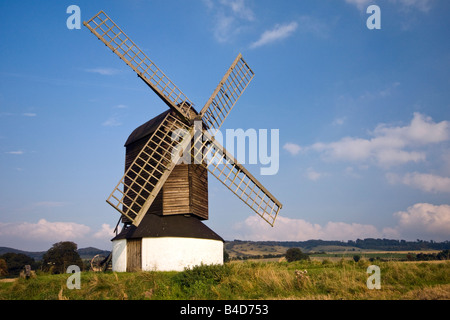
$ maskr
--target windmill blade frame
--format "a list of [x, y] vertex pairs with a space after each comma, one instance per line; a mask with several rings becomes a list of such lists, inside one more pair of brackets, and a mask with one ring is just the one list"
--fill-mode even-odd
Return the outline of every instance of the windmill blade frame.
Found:
[[212, 94], [200, 112], [200, 116], [205, 124], [209, 129], [211, 135], [215, 136], [218, 131], [240, 97], [254, 76], [254, 73], [239, 53]]
[[189, 127], [183, 122], [169, 112], [164, 118], [127, 170], [106, 201], [136, 226], [138, 226], [177, 163], [181, 159], [184, 152], [190, 145], [194, 132], [194, 127]]
[[194, 159], [202, 159], [201, 164], [215, 177], [262, 218], [273, 227], [278, 214], [282, 207], [281, 203], [244, 167], [216, 140], [204, 129], [203, 136], [199, 135], [194, 138], [194, 142], [191, 148]]
[[100, 11], [88, 21], [83, 23], [90, 31], [130, 67], [134, 70], [141, 79], [167, 104], [170, 108], [174, 110], [187, 122], [194, 117], [197, 113], [192, 102], [187, 97], [145, 54], [104, 11]]

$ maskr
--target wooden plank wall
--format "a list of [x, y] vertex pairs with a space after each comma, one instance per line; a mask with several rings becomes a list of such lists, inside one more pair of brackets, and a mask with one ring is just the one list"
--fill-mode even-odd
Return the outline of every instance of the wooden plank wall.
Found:
[[[201, 219], [208, 219], [208, 170], [201, 165], [195, 164], [188, 165], [184, 163], [176, 166], [168, 178], [162, 189], [153, 202], [147, 213], [152, 214], [166, 215], [185, 214], [192, 214], [197, 216]], [[147, 136], [127, 146], [125, 160], [125, 170], [127, 170], [147, 142], [148, 136]], [[125, 216], [121, 219], [123, 223], [131, 223]]]
[[182, 214], [190, 213], [189, 202], [189, 172], [187, 164], [181, 164], [176, 166], [170, 175], [163, 187], [163, 215], [167, 215]]
[[190, 194], [189, 201], [190, 199], [190, 212], [191, 212], [201, 218], [207, 220], [208, 218], [208, 172], [206, 168], [199, 164], [190, 164], [189, 167], [189, 172]]
[[140, 271], [142, 270], [142, 239], [128, 239], [127, 242], [127, 272], [131, 272]]

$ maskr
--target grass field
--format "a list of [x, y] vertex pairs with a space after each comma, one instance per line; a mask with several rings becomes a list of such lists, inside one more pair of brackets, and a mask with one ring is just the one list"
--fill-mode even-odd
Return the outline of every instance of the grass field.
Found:
[[[388, 251], [384, 251], [369, 249], [363, 249], [349, 246], [327, 245], [319, 245], [314, 247], [306, 248], [299, 247], [303, 252], [308, 254], [312, 260], [320, 260], [328, 259], [333, 261], [337, 261], [341, 259], [353, 259], [353, 256], [358, 255], [363, 259], [394, 260], [407, 260], [407, 254], [415, 255], [421, 253], [431, 254], [432, 253], [437, 253], [441, 250], [412, 250], [402, 251], [396, 250]], [[279, 261], [281, 256], [284, 256], [289, 247], [278, 245], [255, 242], [234, 241], [225, 243], [226, 250], [232, 260], [238, 260], [245, 259], [267, 261]], [[275, 255], [278, 257], [269, 258], [265, 258], [269, 255]]]
[[415, 255], [419, 253], [438, 253], [438, 250], [431, 250], [425, 251], [421, 250], [417, 251], [374, 251], [365, 250], [363, 251], [341, 251], [321, 253], [313, 253], [310, 257], [318, 260], [329, 259], [334, 261], [342, 259], [353, 259], [354, 256], [358, 256], [362, 259], [367, 259], [390, 260], [395, 261], [402, 260], [406, 260], [408, 255]]
[[[81, 272], [81, 289], [68, 289], [66, 284], [69, 274], [54, 275], [38, 273], [37, 277], [29, 280], [21, 278], [11, 282], [0, 282], [0, 299], [7, 300], [102, 300], [187, 299], [225, 299], [230, 300], [253, 299], [332, 299], [356, 300], [361, 299], [385, 299], [389, 300], [408, 299], [450, 299], [450, 262], [443, 261], [439, 263], [421, 262], [410, 263], [393, 261], [375, 263], [380, 267], [381, 290], [369, 290], [366, 284], [368, 277], [367, 268], [371, 263], [364, 259], [357, 263], [344, 259], [333, 261], [327, 259], [323, 261], [271, 262], [260, 262], [248, 261], [237, 263], [228, 263], [222, 266], [201, 266], [182, 272], [95, 273], [91, 272]], [[307, 270], [307, 277], [299, 277], [295, 271]]]

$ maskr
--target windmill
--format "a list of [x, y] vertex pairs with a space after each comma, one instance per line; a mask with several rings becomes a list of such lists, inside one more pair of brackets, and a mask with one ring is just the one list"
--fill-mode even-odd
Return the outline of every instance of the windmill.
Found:
[[[155, 270], [180, 270], [198, 264], [223, 264], [223, 239], [201, 222], [208, 219], [208, 172], [222, 183], [262, 218], [272, 226], [282, 206], [280, 202], [226, 150], [214, 137], [255, 74], [239, 53], [202, 109], [197, 111], [194, 104], [185, 95], [102, 10], [101, 11], [88, 21], [83, 23], [89, 30], [121, 59], [168, 105], [169, 109], [134, 130], [126, 142], [125, 173], [106, 201], [121, 214], [122, 231], [113, 238], [112, 267], [114, 271]], [[195, 162], [181, 163], [186, 156]]]

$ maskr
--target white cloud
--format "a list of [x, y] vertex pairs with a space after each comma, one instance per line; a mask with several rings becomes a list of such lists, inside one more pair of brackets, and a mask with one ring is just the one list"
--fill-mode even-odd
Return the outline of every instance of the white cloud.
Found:
[[309, 167], [306, 171], [306, 176], [309, 180], [314, 181], [316, 181], [321, 178], [325, 176], [327, 174], [325, 173], [321, 173], [314, 170], [313, 168]]
[[218, 13], [213, 33], [214, 33], [214, 36], [217, 41], [223, 43], [229, 41], [233, 34], [235, 34], [238, 30], [233, 27], [235, 20], [233, 17], [224, 15], [223, 13]]
[[[79, 248], [90, 246], [101, 248], [110, 248], [111, 243], [110, 241], [115, 235], [112, 227], [108, 224], [102, 224], [100, 228], [96, 232], [86, 225], [73, 222], [51, 222], [41, 218], [37, 223], [24, 222], [6, 223], [0, 222], [0, 243], [4, 246], [12, 247], [18, 249], [36, 251], [42, 251], [47, 250], [53, 243], [64, 241], [71, 241], [76, 242]], [[42, 203], [42, 205], [53, 205], [49, 204]]]
[[120, 70], [112, 68], [102, 68], [98, 67], [100, 68], [86, 69], [85, 70], [86, 72], [95, 73], [102, 75], [109, 75], [107, 76], [115, 75], [121, 72], [120, 71]]
[[375, 89], [367, 90], [359, 96], [359, 100], [364, 103], [364, 102], [368, 100], [385, 98], [390, 96], [395, 93], [396, 89], [402, 84], [399, 82], [393, 82], [393, 83], [386, 85], [384, 88], [380, 89]]
[[244, 221], [235, 226], [235, 230], [239, 232], [240, 238], [252, 240], [295, 241], [304, 241], [312, 239], [331, 240], [340, 240], [344, 241], [371, 237], [377, 238], [383, 236], [374, 226], [354, 223], [334, 222], [329, 222], [323, 226], [311, 223], [301, 219], [293, 219], [281, 216], [278, 217], [274, 227], [270, 227], [266, 222], [257, 216], [250, 216]]
[[115, 127], [123, 125], [121, 124], [123, 123], [119, 121], [118, 116], [112, 116], [102, 123], [102, 126], [111, 127]]
[[395, 143], [406, 145], [414, 145], [416, 144], [423, 145], [431, 143], [436, 143], [446, 141], [450, 139], [450, 121], [444, 121], [437, 123], [433, 122], [432, 118], [415, 112], [410, 125], [403, 127], [389, 127], [383, 124], [379, 125], [375, 130], [374, 134], [390, 140]]
[[250, 48], [255, 48], [275, 42], [288, 37], [293, 34], [296, 30], [298, 26], [297, 22], [294, 21], [287, 24], [280, 25], [276, 25], [273, 29], [265, 31], [256, 42], [253, 42], [250, 46]]
[[97, 232], [93, 234], [93, 238], [96, 239], [110, 240], [114, 235], [113, 231], [115, 229], [108, 224], [102, 224], [101, 229], [97, 231]]
[[332, 125], [337, 126], [341, 126], [345, 123], [346, 119], [346, 117], [339, 117], [341, 118], [337, 118], [333, 120]]
[[214, 4], [213, 0], [202, 0], [202, 1], [204, 4], [208, 9], [212, 9], [214, 5]]
[[391, 95], [395, 88], [398, 88], [396, 87], [400, 86], [400, 82], [395, 82], [388, 87], [383, 90], [380, 91], [379, 94], [382, 97], [386, 97]]
[[354, 168], [350, 166], [348, 167], [346, 167], [344, 171], [344, 174], [349, 177], [356, 178], [361, 178], [361, 175], [355, 172]]
[[253, 11], [247, 5], [245, 0], [220, 0], [220, 3], [225, 6], [230, 8], [234, 14], [246, 20], [252, 21], [255, 19]]
[[254, 13], [245, 0], [221, 0], [217, 2], [209, 0], [203, 0], [204, 5], [208, 8], [209, 11], [214, 12], [213, 17], [213, 25], [212, 29], [214, 37], [217, 41], [222, 43], [229, 42], [231, 39], [242, 31], [244, 23], [254, 21], [255, 17]]
[[345, 137], [338, 141], [327, 143], [316, 143], [306, 149], [313, 150], [319, 152], [328, 159], [350, 161], [369, 161], [385, 167], [402, 164], [409, 162], [418, 162], [426, 160], [426, 153], [420, 150], [410, 150], [419, 148], [422, 146], [448, 141], [450, 138], [450, 122], [444, 121], [439, 123], [433, 122], [431, 118], [419, 113], [414, 113], [414, 117], [409, 125], [401, 127], [389, 127], [384, 124], [378, 125], [371, 134], [374, 137], [369, 139], [349, 137]]
[[445, 193], [450, 193], [450, 178], [436, 175], [415, 172], [411, 173], [408, 173], [401, 177], [399, 175], [392, 173], [388, 173], [386, 176], [389, 182], [393, 184], [397, 183], [401, 183], [405, 185], [413, 187], [427, 192], [438, 193], [442, 192]]
[[84, 225], [71, 222], [50, 222], [44, 219], [40, 219], [37, 223], [30, 223], [26, 222], [20, 223], [0, 223], [0, 238], [11, 237], [29, 240], [46, 241], [60, 241], [81, 239], [87, 235], [90, 231], [90, 228]]
[[265, 221], [258, 216], [254, 215], [235, 225], [234, 229], [238, 234], [233, 237], [245, 240], [266, 241], [304, 241], [312, 239], [331, 240], [338, 240], [343, 241], [370, 238], [381, 238], [415, 240], [417, 239], [441, 241], [450, 240], [450, 205], [434, 205], [426, 203], [418, 203], [408, 208], [407, 210], [394, 213], [393, 217], [397, 219], [398, 223], [393, 226], [387, 226], [380, 229], [370, 224], [351, 223], [330, 221], [323, 225], [312, 223], [302, 219], [294, 219], [281, 216], [277, 217], [274, 227], [269, 226]]
[[435, 205], [427, 203], [417, 203], [406, 210], [397, 212], [393, 215], [398, 219], [398, 225], [396, 228], [400, 234], [421, 239], [431, 239], [439, 241], [448, 240], [450, 239], [450, 205]]
[[293, 143], [286, 143], [283, 147], [284, 150], [288, 151], [291, 155], [295, 155], [299, 153], [302, 149], [301, 146], [298, 145]]
[[15, 151], [9, 151], [4, 153], [7, 154], [16, 155], [20, 155], [24, 154], [24, 151], [20, 150], [19, 150]]
[[373, 1], [371, 0], [345, 0], [345, 2], [350, 4], [354, 5], [360, 10], [366, 9]]
[[304, 15], [298, 18], [299, 29], [298, 27], [299, 31], [303, 33], [307, 33], [323, 38], [327, 38], [329, 34], [329, 29], [330, 29], [329, 25], [330, 21], [328, 21], [328, 24], [323, 22], [317, 18], [313, 16], [310, 16]]
[[32, 117], [36, 117], [37, 115], [38, 114], [29, 112], [18, 114], [19, 113], [2, 112], [1, 114], [0, 112], [0, 116], [17, 116]]
[[431, 3], [435, 0], [389, 0], [394, 3], [399, 3], [402, 7], [404, 9], [417, 9], [421, 11], [426, 12], [430, 10], [431, 8]]

